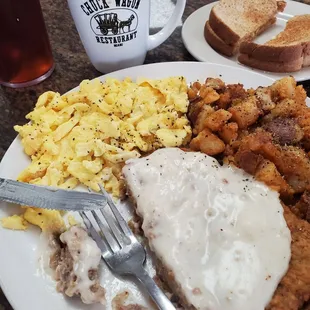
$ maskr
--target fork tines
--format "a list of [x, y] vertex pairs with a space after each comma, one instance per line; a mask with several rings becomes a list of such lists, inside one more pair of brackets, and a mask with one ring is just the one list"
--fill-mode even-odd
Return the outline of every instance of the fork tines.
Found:
[[[89, 216], [86, 212], [80, 212], [86, 226], [91, 235], [101, 249], [103, 258], [112, 271], [120, 275], [131, 275], [136, 277], [143, 284], [154, 301], [157, 305], [159, 309], [175, 310], [175, 308], [171, 302], [161, 290], [147, 272], [143, 266], [146, 259], [146, 253], [144, 248], [131, 231], [123, 217], [121, 215], [108, 194], [101, 185], [99, 185], [102, 193], [108, 202], [99, 211], [94, 211], [88, 212]], [[104, 235], [100, 236], [95, 226], [99, 226], [99, 231]], [[104, 220], [100, 220], [102, 216]]]
[[[107, 200], [107, 204], [102, 207], [99, 211], [91, 211], [92, 216], [83, 211], [79, 213], [82, 218], [90, 233], [97, 243], [103, 252], [108, 251], [114, 253], [116, 252], [125, 246], [131, 243], [131, 238], [135, 238], [132, 232], [128, 226], [126, 222], [118, 210], [110, 196], [105, 190], [102, 185], [99, 184], [100, 189], [102, 194]], [[95, 222], [103, 236], [100, 236], [92, 222]], [[101, 213], [106, 223], [100, 218], [100, 213]], [[111, 209], [109, 211], [108, 205]]]

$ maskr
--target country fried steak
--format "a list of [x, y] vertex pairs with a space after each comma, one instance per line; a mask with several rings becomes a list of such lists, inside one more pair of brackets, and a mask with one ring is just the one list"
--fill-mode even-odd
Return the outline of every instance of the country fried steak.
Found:
[[288, 272], [281, 281], [267, 309], [272, 310], [288, 310], [309, 309], [310, 305], [310, 160], [310, 110], [306, 103], [306, 93], [302, 86], [297, 86], [293, 77], [287, 77], [273, 83], [270, 87], [259, 87], [255, 89], [246, 89], [240, 84], [226, 85], [222, 80], [209, 78], [202, 84], [196, 82], [192, 84], [188, 92], [188, 96], [191, 103], [189, 108], [188, 117], [192, 123], [194, 136], [190, 144], [190, 149], [214, 156], [223, 163], [234, 165], [244, 170], [280, 193], [280, 197], [285, 205], [285, 218], [292, 235], [292, 255]]
[[255, 181], [253, 177], [242, 170], [225, 166], [221, 167], [215, 159], [200, 152], [187, 152], [174, 148], [167, 148], [156, 151], [145, 158], [129, 160], [123, 170], [123, 174], [130, 196], [135, 203], [137, 214], [142, 218], [142, 229], [151, 249], [157, 258], [156, 267], [157, 273], [179, 299], [184, 308], [193, 310], [204, 309], [212, 309], [239, 310], [243, 309], [262, 310], [268, 305], [279, 283], [288, 270], [291, 254], [291, 234], [284, 217], [283, 208], [276, 193], [263, 184]]
[[266, 309], [267, 310], [294, 310], [301, 309], [305, 310], [310, 309], [306, 307], [310, 299], [310, 246], [309, 248], [310, 240], [310, 227], [309, 223], [296, 217], [290, 210], [288, 207], [284, 206], [284, 215], [288, 226], [291, 232], [292, 241], [291, 242], [291, 258], [289, 268], [286, 274], [282, 279], [275, 292], [271, 301]]

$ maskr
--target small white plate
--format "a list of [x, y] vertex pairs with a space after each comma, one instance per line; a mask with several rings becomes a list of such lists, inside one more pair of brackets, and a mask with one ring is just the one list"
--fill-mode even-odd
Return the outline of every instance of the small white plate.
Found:
[[[206, 41], [204, 37], [204, 30], [205, 22], [208, 20], [211, 9], [218, 2], [214, 2], [200, 8], [190, 15], [185, 22], [182, 29], [182, 37], [184, 44], [187, 49], [197, 60], [205, 62], [210, 62], [228, 65], [238, 67], [243, 67], [266, 75], [272, 78], [277, 79], [291, 74], [298, 81], [302, 81], [310, 79], [310, 67], [306, 67], [297, 72], [287, 73], [274, 73], [248, 67], [239, 63], [236, 56], [231, 58], [224, 56], [212, 49], [212, 48]], [[310, 13], [310, 5], [299, 3], [295, 1], [288, 1], [284, 13], [278, 13], [276, 23], [270, 28], [258, 37], [255, 41], [256, 42], [261, 44], [271, 39], [284, 29], [287, 21], [294, 16]]]

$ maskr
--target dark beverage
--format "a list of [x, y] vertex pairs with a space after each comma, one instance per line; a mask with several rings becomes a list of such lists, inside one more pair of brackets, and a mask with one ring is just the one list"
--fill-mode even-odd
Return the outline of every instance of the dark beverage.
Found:
[[39, 0], [0, 0], [0, 84], [13, 87], [20, 87], [33, 85], [43, 80], [52, 73], [54, 66], [53, 58], [44, 22]]

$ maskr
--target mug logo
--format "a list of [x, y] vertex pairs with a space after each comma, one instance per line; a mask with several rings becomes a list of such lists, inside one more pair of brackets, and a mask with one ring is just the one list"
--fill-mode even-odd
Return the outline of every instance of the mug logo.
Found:
[[126, 42], [135, 39], [137, 34], [138, 20], [138, 15], [135, 11], [139, 8], [140, 1], [134, 0], [125, 1], [115, 0], [115, 8], [110, 8], [105, 1], [93, 0], [89, 0], [89, 3], [85, 2], [81, 7], [85, 14], [90, 17], [90, 26], [94, 34], [94, 38], [97, 43], [106, 44], [112, 44], [116, 47], [121, 46]]
[[91, 20], [91, 27], [94, 33], [97, 35], [111, 36], [120, 34], [129, 33], [136, 30], [138, 23], [138, 17], [136, 13], [132, 10], [124, 9], [114, 9], [102, 11], [93, 16]]

